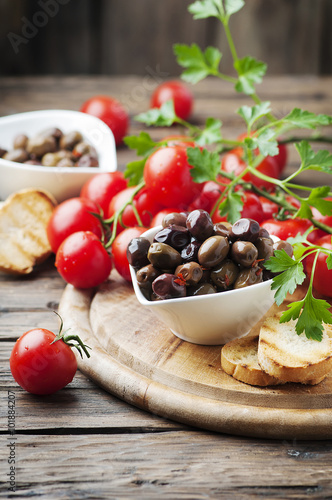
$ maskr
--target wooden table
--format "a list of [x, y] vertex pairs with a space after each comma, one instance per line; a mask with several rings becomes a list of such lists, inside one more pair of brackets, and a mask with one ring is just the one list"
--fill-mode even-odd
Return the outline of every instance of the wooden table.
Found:
[[[78, 372], [73, 382], [57, 394], [42, 398], [27, 394], [16, 385], [10, 374], [8, 359], [15, 339], [31, 327], [57, 328], [57, 318], [50, 312], [58, 306], [65, 284], [58, 275], [51, 258], [30, 275], [22, 278], [2, 275], [0, 292], [1, 402], [1, 497], [7, 499], [10, 450], [15, 452], [16, 470], [15, 479], [17, 496], [56, 498], [131, 498], [154, 499], [160, 497], [172, 499], [235, 498], [332, 498], [332, 441], [263, 440], [219, 434], [188, 427], [139, 410], [105, 392]], [[93, 94], [106, 93], [121, 99], [133, 115], [147, 109], [151, 89], [156, 83], [150, 75], [145, 77], [53, 78], [0, 79], [0, 115], [37, 109], [56, 108], [79, 109], [80, 103]], [[297, 105], [314, 112], [332, 113], [332, 79], [282, 77], [266, 79], [260, 90], [261, 99], [271, 99], [275, 113], [286, 113]], [[195, 86], [196, 105], [193, 120], [202, 124], [209, 115], [219, 117], [224, 121], [225, 137], [241, 132], [241, 121], [234, 111], [248, 100], [235, 94], [230, 86], [212, 80]], [[118, 150], [119, 168], [123, 169], [126, 162], [135, 156], [123, 148]], [[11, 416], [8, 405], [15, 398], [15, 421]], [[302, 181], [316, 186], [318, 180], [306, 175]], [[153, 137], [161, 137], [167, 131], [154, 129], [150, 131]], [[294, 167], [297, 156], [291, 152], [288, 171]], [[131, 134], [143, 128], [132, 121]], [[10, 421], [12, 428], [10, 435], [7, 425]]]

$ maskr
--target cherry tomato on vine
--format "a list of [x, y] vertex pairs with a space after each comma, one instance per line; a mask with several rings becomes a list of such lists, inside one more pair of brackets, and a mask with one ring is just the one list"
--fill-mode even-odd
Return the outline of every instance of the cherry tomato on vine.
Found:
[[152, 95], [150, 105], [151, 108], [160, 108], [166, 101], [173, 100], [175, 113], [178, 117], [184, 120], [187, 120], [191, 113], [193, 105], [193, 95], [189, 90], [182, 82], [174, 81], [168, 81], [159, 85], [155, 90]]
[[171, 208], [165, 208], [160, 211], [155, 215], [151, 221], [150, 226], [151, 227], [155, 227], [161, 225], [162, 225], [163, 218], [167, 215], [172, 213], [176, 213], [180, 211], [178, 208], [173, 208], [169, 207]]
[[[298, 234], [302, 234], [313, 224], [307, 219], [294, 218], [294, 219], [279, 220], [271, 219], [265, 220], [261, 225], [261, 227], [265, 228], [270, 234], [278, 237], [282, 240], [285, 240], [290, 237], [294, 237]], [[309, 234], [308, 241], [312, 242], [316, 241], [317, 237], [314, 232]]]
[[107, 215], [110, 202], [115, 195], [127, 187], [127, 181], [124, 177], [123, 173], [118, 171], [113, 172], [106, 172], [98, 174], [89, 179], [83, 186], [80, 193], [80, 196], [91, 200]]
[[173, 146], [192, 147], [196, 147], [197, 145], [192, 139], [187, 136], [181, 135], [175, 135], [173, 136], [168, 136], [162, 139], [162, 141], [167, 141], [167, 146]]
[[279, 142], [278, 147], [279, 153], [273, 157], [277, 163], [279, 171], [279, 176], [283, 171], [286, 165], [288, 156], [288, 153], [286, 144], [280, 144]]
[[[238, 148], [224, 155], [221, 166], [222, 170], [228, 173], [232, 173], [237, 176], [241, 174], [247, 166], [245, 162], [241, 157], [242, 153], [242, 148]], [[278, 179], [279, 175], [279, 169], [276, 161], [273, 157], [267, 156], [262, 161], [257, 167], [257, 171], [258, 171], [267, 176]], [[263, 188], [270, 190], [274, 188], [274, 184], [266, 180], [262, 179], [251, 173], [247, 173], [242, 178], [244, 181], [251, 182], [259, 188]]]
[[81, 231], [72, 234], [64, 240], [57, 251], [55, 265], [59, 273], [67, 283], [71, 284], [77, 288], [91, 288], [99, 285], [107, 279], [112, 269], [112, 262], [110, 256], [100, 240], [92, 232], [86, 231]]
[[55, 339], [56, 335], [47, 329], [37, 328], [26, 332], [16, 341], [10, 357], [10, 366], [11, 372], [16, 382], [25, 390], [30, 393], [38, 395], [49, 395], [61, 389], [71, 382], [77, 370], [77, 362], [74, 354], [71, 348], [62, 340], [58, 340], [52, 343]]
[[47, 225], [47, 236], [53, 252], [56, 253], [60, 245], [69, 235], [79, 231], [90, 231], [95, 234], [100, 239], [102, 235], [102, 225], [100, 221], [93, 213], [100, 213], [97, 206], [92, 200], [77, 197], [66, 200], [56, 207]]
[[[312, 210], [313, 218], [329, 227], [332, 227], [332, 215], [323, 215], [314, 207], [312, 207]], [[324, 231], [320, 229], [315, 229], [318, 238], [320, 238], [328, 234]], [[329, 197], [325, 199], [331, 201], [332, 201], [332, 197]]]
[[273, 218], [274, 215], [278, 213], [279, 207], [279, 205], [271, 200], [266, 198], [263, 196], [259, 196], [259, 199], [261, 203], [263, 212], [263, 220], [267, 220], [268, 219]]
[[123, 138], [127, 133], [129, 125], [129, 115], [122, 105], [116, 99], [103, 95], [99, 95], [91, 98], [84, 102], [80, 109], [80, 111], [94, 116], [102, 120], [110, 128], [113, 133], [116, 145], [121, 145]]
[[[286, 144], [282, 144], [278, 141], [278, 151], [279, 151], [277, 155], [273, 156], [273, 158], [276, 162], [278, 167], [279, 177], [284, 169], [286, 165], [288, 154], [287, 148]], [[243, 153], [243, 149], [241, 148], [235, 148], [234, 153], [241, 157], [242, 157]], [[243, 141], [247, 136], [248, 138], [248, 134], [246, 132], [239, 135], [238, 138], [239, 141]], [[255, 136], [255, 131], [251, 132], [251, 136]], [[256, 150], [255, 153], [258, 154], [259, 150]]]
[[[313, 281], [313, 286], [315, 290], [319, 293], [328, 297], [332, 297], [332, 270], [328, 268], [326, 263], [327, 255], [322, 252], [320, 252], [317, 259]], [[329, 234], [318, 239], [315, 243], [317, 245], [327, 249], [332, 250], [331, 235]], [[308, 274], [310, 276], [312, 272], [313, 263], [314, 259], [314, 254], [308, 256], [305, 260], [305, 267]]]
[[131, 278], [129, 269], [129, 265], [126, 252], [127, 252], [127, 247], [130, 241], [134, 238], [138, 237], [147, 230], [147, 228], [141, 227], [136, 226], [136, 227], [127, 228], [117, 235], [112, 245], [112, 252], [114, 267], [118, 272], [126, 281], [131, 282]]
[[[249, 191], [243, 193], [242, 199], [243, 203], [243, 208], [241, 212], [241, 218], [249, 218], [255, 220], [259, 223], [261, 223], [263, 219], [262, 208], [261, 204], [258, 197], [253, 193]], [[215, 223], [222, 222], [227, 220], [226, 216], [221, 217], [217, 208], [212, 215], [212, 221]]]
[[[155, 201], [149, 189], [143, 187], [134, 197], [133, 202], [143, 225], [147, 227], [149, 226], [153, 217], [162, 207], [157, 201]], [[131, 186], [121, 191], [113, 197], [109, 206], [108, 213], [108, 218], [112, 217], [127, 201], [129, 201], [137, 186]], [[138, 222], [132, 205], [128, 205], [124, 210], [121, 217], [122, 225], [118, 224], [117, 233], [121, 232], [124, 227], [130, 227], [137, 226]]]
[[144, 179], [147, 187], [150, 191], [153, 198], [164, 207], [177, 206], [182, 208], [190, 203], [199, 193], [203, 186], [202, 184], [195, 183], [192, 178], [190, 172], [191, 167], [188, 163], [186, 148], [178, 145], [173, 147], [163, 147], [154, 152], [147, 160], [144, 169]]
[[[202, 209], [208, 212], [211, 212], [215, 204], [219, 198], [225, 187], [221, 185], [214, 181], [205, 182], [201, 191], [197, 198], [191, 203], [189, 207], [189, 211], [197, 209]], [[227, 179], [223, 178], [221, 182], [228, 183]]]

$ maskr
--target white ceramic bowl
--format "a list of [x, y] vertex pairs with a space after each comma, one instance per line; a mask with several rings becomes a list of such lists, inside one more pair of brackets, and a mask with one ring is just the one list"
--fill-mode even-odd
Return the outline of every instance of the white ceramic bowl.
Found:
[[[272, 305], [274, 301], [274, 293], [271, 289], [272, 279], [259, 284], [240, 289], [206, 295], [154, 301], [149, 301], [143, 296], [137, 283], [135, 269], [130, 266], [131, 276], [137, 299], [144, 307], [148, 308], [164, 322], [176, 336], [191, 343], [205, 345], [220, 345], [245, 335], [256, 324]], [[152, 242], [154, 236], [162, 227], [158, 226], [141, 234]]]
[[14, 192], [29, 187], [47, 189], [60, 202], [68, 198], [79, 195], [80, 190], [84, 183], [92, 176], [100, 172], [115, 171], [117, 167], [115, 141], [112, 133], [108, 126], [96, 117], [81, 112], [66, 110], [42, 110], [0, 117], [0, 147], [8, 150], [12, 149], [13, 140], [16, 135], [23, 133], [31, 137], [50, 127], [58, 127], [65, 133], [76, 130], [82, 133], [83, 137], [96, 148], [98, 153], [99, 167], [94, 168], [82, 167], [48, 167], [22, 164], [5, 160], [0, 158], [0, 199], [4, 200], [8, 196]]

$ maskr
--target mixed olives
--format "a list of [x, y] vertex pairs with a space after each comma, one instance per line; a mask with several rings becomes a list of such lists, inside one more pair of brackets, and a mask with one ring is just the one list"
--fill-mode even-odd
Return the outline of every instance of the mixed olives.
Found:
[[207, 211], [198, 209], [189, 213], [169, 214], [162, 221], [163, 228], [156, 233], [152, 242], [143, 236], [135, 238], [128, 244], [127, 255], [129, 263], [136, 271], [137, 282], [144, 296], [149, 300], [160, 300], [180, 297], [202, 295], [242, 288], [256, 284], [271, 278], [271, 274], [263, 265], [273, 255], [275, 250], [283, 249], [292, 257], [293, 249], [289, 242], [282, 241], [274, 242], [267, 231], [252, 219], [241, 218], [232, 225], [226, 222], [214, 225]]
[[85, 141], [81, 133], [77, 131], [72, 131], [64, 134], [59, 128], [54, 127], [42, 131], [37, 135], [30, 138], [24, 134], [20, 134], [15, 137], [13, 143], [13, 147], [10, 151], [0, 148], [0, 157], [7, 160], [20, 163], [50, 167], [99, 167], [98, 156], [96, 150], [92, 145]]

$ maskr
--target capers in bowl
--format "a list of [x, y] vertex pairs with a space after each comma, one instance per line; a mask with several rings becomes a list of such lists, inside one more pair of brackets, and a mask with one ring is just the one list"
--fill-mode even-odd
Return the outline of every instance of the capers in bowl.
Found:
[[33, 165], [38, 165], [48, 167], [98, 167], [99, 163], [96, 149], [84, 139], [81, 133], [77, 131], [73, 131], [66, 133], [56, 127], [51, 127], [31, 137], [21, 133], [14, 137], [12, 149], [7, 150], [0, 148], [0, 158], [18, 163]]

